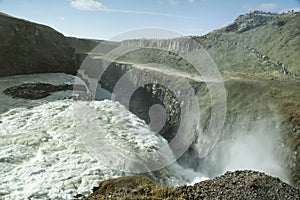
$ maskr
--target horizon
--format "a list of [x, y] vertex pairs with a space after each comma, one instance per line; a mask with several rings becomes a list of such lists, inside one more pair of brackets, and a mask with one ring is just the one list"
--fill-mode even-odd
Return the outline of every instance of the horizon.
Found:
[[[240, 15], [255, 11], [256, 10], [267, 12], [278, 13], [288, 12], [289, 10], [300, 11], [300, 0], [296, 0], [285, 2], [277, 0], [267, 1], [263, 1], [257, 0], [249, 2], [231, 0], [226, 2], [226, 4], [221, 4], [215, 0], [158, 0], [144, 2], [133, 0], [125, 4], [119, 1], [97, 0], [53, 0], [51, 3], [44, 0], [35, 0], [29, 1], [16, 0], [12, 1], [4, 0], [0, 0], [1, 12], [14, 17], [49, 26], [59, 32], [68, 37], [73, 37], [86, 39], [107, 40], [118, 37], [120, 34], [140, 29], [155, 30], [167, 30], [168, 33], [172, 32], [177, 36], [200, 36], [225, 26], [231, 23]], [[146, 36], [151, 34], [142, 33]]]

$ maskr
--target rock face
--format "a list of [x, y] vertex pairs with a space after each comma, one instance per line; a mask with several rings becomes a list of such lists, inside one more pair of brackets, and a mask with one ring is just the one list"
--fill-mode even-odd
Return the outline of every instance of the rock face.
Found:
[[[142, 119], [147, 123], [150, 123], [149, 110], [153, 105], [158, 104], [162, 105], [166, 110], [167, 117], [165, 125], [159, 133], [170, 142], [173, 137], [173, 133], [176, 133], [180, 122], [180, 106], [174, 94], [167, 88], [161, 85], [153, 83], [152, 79], [154, 76], [159, 83], [163, 78], [165, 82], [171, 82], [174, 77], [162, 75], [158, 72], [145, 71], [133, 68], [130, 64], [116, 63], [112, 63], [108, 69], [104, 73], [100, 81], [101, 87], [113, 93], [115, 87], [117, 83], [120, 79], [125, 73], [129, 72], [130, 76], [130, 81], [133, 87], [138, 87], [136, 91], [133, 94], [130, 99], [129, 110]], [[140, 82], [149, 82], [149, 84], [144, 85]], [[126, 96], [126, 94], [121, 94], [121, 96]]]
[[66, 40], [68, 44], [72, 47], [76, 49], [76, 53], [78, 54], [83, 53], [88, 53], [93, 50], [93, 48], [101, 42], [103, 42], [100, 40], [84, 39], [72, 37], [66, 37]]
[[[182, 101], [180, 105], [178, 98], [188, 97], [192, 96], [190, 86], [192, 87], [194, 93], [199, 96], [205, 95], [208, 91], [205, 83], [192, 80], [172, 74], [161, 73], [160, 71], [152, 70], [144, 70], [131, 64], [113, 62], [106, 70], [103, 74], [100, 80], [101, 87], [109, 91], [115, 95], [115, 99], [120, 98], [120, 103], [126, 105], [122, 99], [122, 97], [128, 97], [128, 88], [118, 88], [116, 85], [120, 80], [126, 76], [128, 76], [128, 87], [136, 89], [130, 97], [129, 106], [129, 110], [137, 116], [142, 119], [153, 128], [151, 118], [151, 110], [152, 106], [161, 105], [165, 110], [166, 117], [164, 126], [157, 132], [170, 142], [174, 137], [178, 131], [182, 118], [181, 108], [189, 104], [188, 100]], [[203, 114], [202, 118], [205, 122], [206, 118]], [[155, 128], [151, 130], [157, 131]], [[158, 116], [157, 112], [155, 116]]]
[[159, 49], [169, 50], [173, 51], [176, 50], [176, 52], [180, 52], [181, 51], [185, 52], [186, 51], [190, 51], [196, 49], [200, 47], [198, 43], [192, 40], [189, 39], [191, 38], [174, 38], [176, 39], [172, 39], [158, 40], [160, 39], [153, 40], [145, 39], [131, 40], [127, 40], [122, 42], [122, 45], [127, 46], [135, 47], [135, 46], [139, 47], [143, 47], [147, 48], [151, 47]]
[[300, 198], [300, 190], [293, 187], [281, 181], [280, 179], [272, 177], [260, 172], [250, 171], [237, 171], [233, 172], [228, 172], [219, 177], [197, 183], [193, 186], [183, 186], [175, 188], [156, 185], [145, 178], [139, 177], [126, 177], [105, 181], [100, 184], [99, 189], [96, 189], [86, 200], [107, 199], [105, 198], [114, 199], [227, 199], [225, 200], [238, 199], [242, 200], [247, 199], [270, 199], [277, 200], [288, 199], [292, 200]]

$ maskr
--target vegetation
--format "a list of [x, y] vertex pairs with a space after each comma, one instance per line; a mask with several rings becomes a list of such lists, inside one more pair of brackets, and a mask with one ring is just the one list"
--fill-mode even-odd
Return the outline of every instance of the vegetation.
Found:
[[[193, 39], [199, 42], [212, 58], [218, 67], [223, 77], [227, 94], [227, 119], [227, 123], [237, 120], [242, 114], [256, 118], [267, 116], [271, 116], [279, 113], [282, 127], [282, 135], [285, 139], [285, 144], [290, 147], [292, 151], [300, 155], [300, 139], [299, 135], [300, 129], [300, 79], [300, 59], [298, 59], [300, 48], [300, 12], [291, 12], [284, 14], [254, 12], [238, 17], [233, 24], [200, 37], [193, 37]], [[154, 49], [141, 49], [127, 54], [119, 59], [123, 61], [135, 63], [157, 63], [167, 65], [177, 70], [191, 73], [195, 73], [194, 68], [185, 60], [173, 53]], [[300, 186], [300, 156], [299, 156], [288, 162], [291, 176], [294, 184]], [[282, 63], [296, 78], [289, 76], [279, 68], [277, 63]], [[240, 25], [249, 26], [249, 29], [241, 32], [237, 30]], [[202, 90], [201, 94], [206, 93]], [[267, 55], [268, 59], [264, 59]]]
[[[274, 14], [264, 13], [269, 15], [265, 21], [260, 19], [266, 16], [260, 16], [262, 12], [254, 12], [249, 14], [246, 14], [248, 18], [258, 18], [258, 22], [254, 25], [248, 24], [250, 26], [249, 30], [240, 33], [235, 30], [228, 32], [230, 25], [200, 37], [193, 37], [209, 54], [223, 74], [231, 73], [238, 74], [250, 74], [277, 77], [282, 77], [279, 73], [277, 68], [258, 58], [252, 53], [244, 49], [242, 46], [256, 49], [260, 53], [269, 57], [271, 61], [276, 62], [278, 61], [282, 63], [294, 74], [300, 76], [300, 60], [297, 58], [300, 50], [300, 13]], [[176, 69], [193, 73], [195, 72], [192, 66], [186, 61], [177, 55], [170, 52], [161, 51], [156, 49], [142, 49], [128, 53], [120, 58], [121, 61], [140, 63], [151, 63], [166, 64]], [[238, 42], [239, 45], [235, 45], [227, 41]], [[240, 17], [236, 20], [241, 21]]]
[[15, 18], [0, 12], [0, 22], [1, 26], [0, 33], [0, 61], [1, 65], [0, 72], [0, 76], [5, 76], [21, 74], [42, 73], [48, 73], [62, 72], [71, 74], [75, 74], [79, 64], [76, 59], [79, 54], [88, 52], [97, 45], [100, 41], [94, 40], [87, 40], [72, 38], [68, 38], [51, 28], [44, 25], [34, 23], [24, 20]]
[[189, 186], [173, 187], [157, 185], [145, 178], [136, 176], [118, 178], [102, 182], [97, 190], [89, 196], [86, 200], [94, 200], [117, 199], [121, 200], [130, 199], [134, 199], [138, 200], [145, 199], [167, 199], [171, 200], [184, 199], [277, 199], [295, 199], [300, 198], [300, 191], [297, 189], [292, 187], [285, 183], [281, 182], [278, 178], [274, 178], [266, 175], [267, 174], [251, 171], [237, 171], [233, 172], [228, 172], [219, 177], [197, 183], [193, 186]]
[[195, 73], [197, 74], [197, 72], [188, 61], [180, 57], [176, 54], [172, 52], [169, 52], [157, 49], [139, 49], [126, 54], [119, 58], [120, 61], [131, 62], [142, 64], [151, 63], [162, 64], [166, 64], [171, 67], [173, 68], [184, 72]]
[[[192, 37], [205, 48], [222, 73], [227, 94], [227, 119], [233, 120], [239, 120], [239, 115], [246, 114], [252, 117], [267, 116], [279, 112], [282, 119], [282, 134], [286, 139], [285, 143], [296, 153], [295, 159], [291, 162], [290, 173], [295, 186], [300, 186], [300, 101], [300, 80], [288, 76], [271, 63], [283, 63], [294, 76], [300, 77], [300, 59], [298, 58], [300, 50], [300, 13], [291, 12], [286, 14], [279, 14], [254, 12], [239, 17], [233, 24], [200, 37]], [[0, 22], [3, 27], [0, 31], [0, 46], [1, 62], [0, 76], [44, 72], [55, 72], [76, 73], [75, 53], [85, 54], [93, 48], [99, 41], [68, 38], [48, 27], [17, 19], [0, 13]], [[91, 195], [90, 199], [108, 199], [116, 195], [122, 199], [140, 199], [185, 198], [184, 194], [175, 188], [157, 185], [144, 178], [131, 177], [103, 182], [97, 191]], [[161, 64], [161, 66], [167, 65], [177, 70], [193, 74], [197, 72], [186, 60], [171, 52], [154, 49], [141, 49], [122, 56], [119, 61], [144, 64], [151, 63]], [[207, 88], [190, 79], [190, 84], [202, 94], [207, 92]], [[253, 49], [263, 55], [269, 58], [263, 59], [252, 52]], [[249, 27], [240, 31], [241, 24]], [[134, 196], [121, 197], [129, 192]]]

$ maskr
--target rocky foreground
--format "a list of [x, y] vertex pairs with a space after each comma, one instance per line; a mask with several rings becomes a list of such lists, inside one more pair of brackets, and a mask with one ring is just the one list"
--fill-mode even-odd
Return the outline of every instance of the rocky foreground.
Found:
[[143, 177], [125, 177], [104, 181], [100, 183], [99, 188], [95, 188], [93, 193], [88, 197], [84, 199], [88, 200], [111, 199], [231, 199], [242, 199], [240, 200], [249, 199], [284, 200], [288, 199], [293, 200], [300, 199], [300, 190], [291, 186], [277, 178], [272, 177], [260, 172], [246, 170], [242, 171], [228, 172], [221, 176], [208, 180], [200, 182], [192, 186], [170, 187], [158, 185]]

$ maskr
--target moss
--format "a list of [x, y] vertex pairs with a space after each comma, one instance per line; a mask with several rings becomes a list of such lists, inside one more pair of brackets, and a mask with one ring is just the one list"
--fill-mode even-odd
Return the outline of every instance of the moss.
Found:
[[[124, 177], [112, 180], [104, 181], [107, 188], [115, 188], [108, 193], [99, 193], [95, 192], [88, 197], [87, 200], [116, 199], [124, 200], [127, 199], [134, 199], [138, 200], [143, 199], [149, 199], [153, 200], [158, 199], [176, 200], [187, 199], [243, 199], [247, 198], [252, 199], [259, 199], [263, 198], [272, 199], [283, 199], [281, 198], [295, 199], [299, 198], [299, 190], [290, 186], [276, 178], [270, 177], [263, 173], [245, 170], [245, 171], [226, 172], [224, 175], [208, 180], [197, 183], [192, 186], [187, 186], [173, 187], [158, 185], [151, 183], [146, 179], [141, 177]], [[133, 184], [130, 186], [136, 186], [135, 188], [131, 188], [125, 193], [120, 193], [120, 188], [128, 187], [128, 184]], [[99, 190], [103, 191], [102, 187], [104, 183], [101, 183]], [[117, 183], [118, 187], [115, 187]]]
[[136, 176], [129, 176], [127, 177], [122, 177], [114, 179], [104, 181], [100, 184], [98, 189], [93, 193], [89, 197], [89, 199], [110, 199], [113, 195], [114, 199], [160, 199], [169, 197], [171, 193], [175, 191], [174, 188], [168, 188], [167, 186], [157, 185], [155, 183], [144, 177]]

